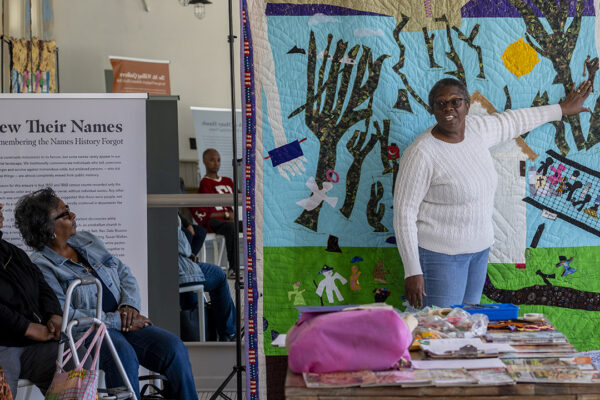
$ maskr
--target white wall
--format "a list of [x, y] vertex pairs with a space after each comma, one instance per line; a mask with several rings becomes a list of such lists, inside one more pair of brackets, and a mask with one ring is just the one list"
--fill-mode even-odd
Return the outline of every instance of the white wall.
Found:
[[[229, 47], [227, 40], [228, 30], [228, 2], [224, 0], [213, 0], [213, 4], [206, 5], [206, 17], [199, 21], [193, 14], [193, 6], [182, 7], [177, 0], [146, 0], [150, 12], [144, 11], [142, 0], [56, 0], [54, 4], [54, 37], [60, 50], [60, 92], [105, 92], [104, 69], [110, 69], [108, 55], [170, 60], [171, 94], [180, 96], [179, 107], [179, 142], [180, 160], [197, 160], [197, 151], [189, 149], [189, 137], [194, 137], [193, 123], [190, 106], [230, 108]], [[238, 37], [235, 42], [236, 65], [235, 70], [237, 108], [240, 103], [239, 46], [240, 42], [238, 0], [233, 1], [234, 34]]]

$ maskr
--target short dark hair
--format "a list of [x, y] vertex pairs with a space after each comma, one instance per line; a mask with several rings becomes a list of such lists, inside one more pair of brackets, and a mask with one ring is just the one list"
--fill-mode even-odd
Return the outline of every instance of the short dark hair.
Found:
[[428, 102], [430, 108], [433, 112], [433, 104], [436, 96], [440, 89], [451, 86], [456, 87], [462, 92], [463, 97], [467, 103], [470, 103], [470, 96], [468, 90], [466, 86], [462, 81], [452, 78], [444, 78], [435, 83], [431, 89], [429, 93]]
[[48, 187], [26, 195], [22, 196], [18, 201], [15, 208], [15, 225], [19, 230], [26, 244], [36, 250], [42, 250], [47, 243], [51, 240], [54, 233], [55, 223], [54, 219], [50, 217], [51, 211], [58, 207], [59, 200], [52, 188]]
[[204, 159], [208, 153], [212, 152], [216, 152], [218, 155], [219, 153], [216, 149], [212, 148], [208, 148], [203, 152], [202, 157], [202, 159]]

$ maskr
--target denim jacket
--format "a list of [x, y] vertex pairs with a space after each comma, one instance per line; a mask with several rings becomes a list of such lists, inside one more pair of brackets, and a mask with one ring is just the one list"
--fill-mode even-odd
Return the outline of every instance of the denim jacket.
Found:
[[181, 221], [178, 216], [178, 254], [179, 282], [180, 285], [195, 283], [201, 283], [205, 281], [204, 275], [198, 263], [193, 262], [189, 257], [191, 254], [191, 246], [187, 238], [181, 228]]
[[[128, 266], [110, 254], [101, 240], [90, 232], [80, 232], [68, 239], [68, 244], [87, 260], [116, 299], [119, 306], [128, 305], [141, 311], [141, 304], [140, 291], [136, 280]], [[79, 277], [91, 275], [85, 267], [57, 254], [46, 245], [41, 251], [34, 251], [30, 259], [38, 266], [47, 282], [56, 294], [63, 308], [67, 289], [70, 283]], [[69, 318], [95, 317], [96, 313], [97, 299], [96, 294], [97, 290], [95, 285], [78, 286], [72, 296]], [[106, 313], [102, 312], [102, 319], [109, 328], [121, 330], [121, 318], [117, 311]]]

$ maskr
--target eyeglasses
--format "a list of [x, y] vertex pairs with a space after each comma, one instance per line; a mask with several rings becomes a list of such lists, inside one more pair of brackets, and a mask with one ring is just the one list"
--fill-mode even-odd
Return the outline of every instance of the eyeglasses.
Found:
[[454, 108], [458, 108], [462, 105], [465, 100], [464, 98], [453, 98], [453, 99], [446, 101], [442, 100], [433, 102], [433, 105], [435, 109], [443, 109], [449, 104]]
[[71, 219], [71, 213], [68, 205], [65, 205], [66, 211], [60, 214], [55, 217], [54, 218], [55, 221], [62, 218], [67, 217], [70, 219]]

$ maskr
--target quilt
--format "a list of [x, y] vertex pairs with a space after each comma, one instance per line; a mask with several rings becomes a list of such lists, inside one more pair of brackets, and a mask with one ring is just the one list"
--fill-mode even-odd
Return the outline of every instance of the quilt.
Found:
[[509, 302], [520, 306], [523, 312], [544, 312], [579, 350], [600, 349], [600, 337], [590, 334], [600, 327], [600, 155], [600, 82], [594, 82], [599, 65], [598, 0], [241, 0], [242, 58], [242, 99], [244, 108], [247, 284], [246, 344], [248, 352], [248, 392], [251, 399], [266, 398], [265, 357], [285, 354], [285, 349], [270, 344], [299, 318], [296, 307], [385, 302], [403, 310], [403, 268], [394, 237], [392, 200], [399, 159], [411, 142], [435, 121], [428, 104], [428, 92], [437, 80], [451, 76], [464, 82], [471, 95], [471, 113], [495, 113], [507, 109], [557, 103], [573, 85], [591, 79], [595, 89], [584, 105], [593, 111], [548, 124], [492, 149], [499, 180], [494, 215], [495, 235], [482, 302]]

